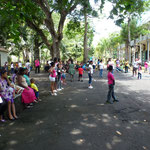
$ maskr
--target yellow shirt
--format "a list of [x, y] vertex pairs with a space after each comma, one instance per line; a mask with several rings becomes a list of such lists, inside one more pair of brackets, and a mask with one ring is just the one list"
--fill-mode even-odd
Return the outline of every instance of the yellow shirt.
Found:
[[34, 83], [31, 83], [31, 88], [35, 90], [37, 93], [39, 91], [37, 87]]

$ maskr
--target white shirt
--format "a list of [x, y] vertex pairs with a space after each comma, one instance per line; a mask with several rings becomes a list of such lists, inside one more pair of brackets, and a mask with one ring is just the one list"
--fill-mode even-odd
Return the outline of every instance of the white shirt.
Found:
[[19, 68], [22, 67], [22, 63], [20, 61], [18, 65], [19, 65]]
[[135, 61], [133, 64], [134, 69], [135, 68], [138, 68], [138, 61]]
[[89, 73], [93, 74], [93, 67], [90, 63], [89, 68], [88, 74]]
[[99, 69], [104, 69], [104, 64], [102, 63], [99, 64]]
[[111, 60], [110, 62], [109, 60], [108, 65], [113, 67], [114, 69], [114, 64]]
[[28, 62], [27, 61], [26, 65], [25, 65], [29, 72], [30, 72], [30, 63]]
[[11, 68], [14, 68], [13, 64], [11, 64]]

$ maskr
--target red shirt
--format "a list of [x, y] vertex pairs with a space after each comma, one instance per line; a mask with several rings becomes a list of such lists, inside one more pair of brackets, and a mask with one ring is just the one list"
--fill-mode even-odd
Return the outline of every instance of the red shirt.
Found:
[[108, 83], [109, 85], [114, 83], [114, 79], [115, 81], [113, 74], [110, 72], [109, 71], [107, 76], [108, 78]]
[[83, 69], [82, 68], [78, 68], [79, 74], [83, 75]]

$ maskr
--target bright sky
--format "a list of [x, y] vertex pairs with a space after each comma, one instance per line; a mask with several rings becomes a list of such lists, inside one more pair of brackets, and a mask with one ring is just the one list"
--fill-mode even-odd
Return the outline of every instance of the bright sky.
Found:
[[[91, 21], [93, 23], [92, 26], [93, 26], [95, 30], [95, 34], [93, 42], [94, 48], [97, 45], [101, 38], [105, 38], [109, 36], [109, 34], [113, 33], [114, 32], [119, 32], [121, 28], [116, 25], [115, 26], [114, 20], [110, 19], [108, 19], [110, 12], [112, 8], [112, 4], [110, 2], [106, 2], [103, 12], [104, 17], [100, 17], [99, 19], [97, 18], [92, 18]], [[145, 23], [147, 22], [150, 21], [150, 12], [147, 12], [149, 13], [145, 13], [142, 17], [142, 19], [141, 24], [142, 22]], [[94, 7], [96, 7], [95, 5]]]

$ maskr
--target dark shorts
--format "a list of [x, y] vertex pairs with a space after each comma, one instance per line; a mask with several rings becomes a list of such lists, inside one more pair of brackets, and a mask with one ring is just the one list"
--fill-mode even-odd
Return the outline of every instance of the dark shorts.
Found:
[[133, 71], [137, 71], [137, 68], [133, 67]]
[[84, 75], [80, 74], [79, 73], [79, 77], [82, 77]]

